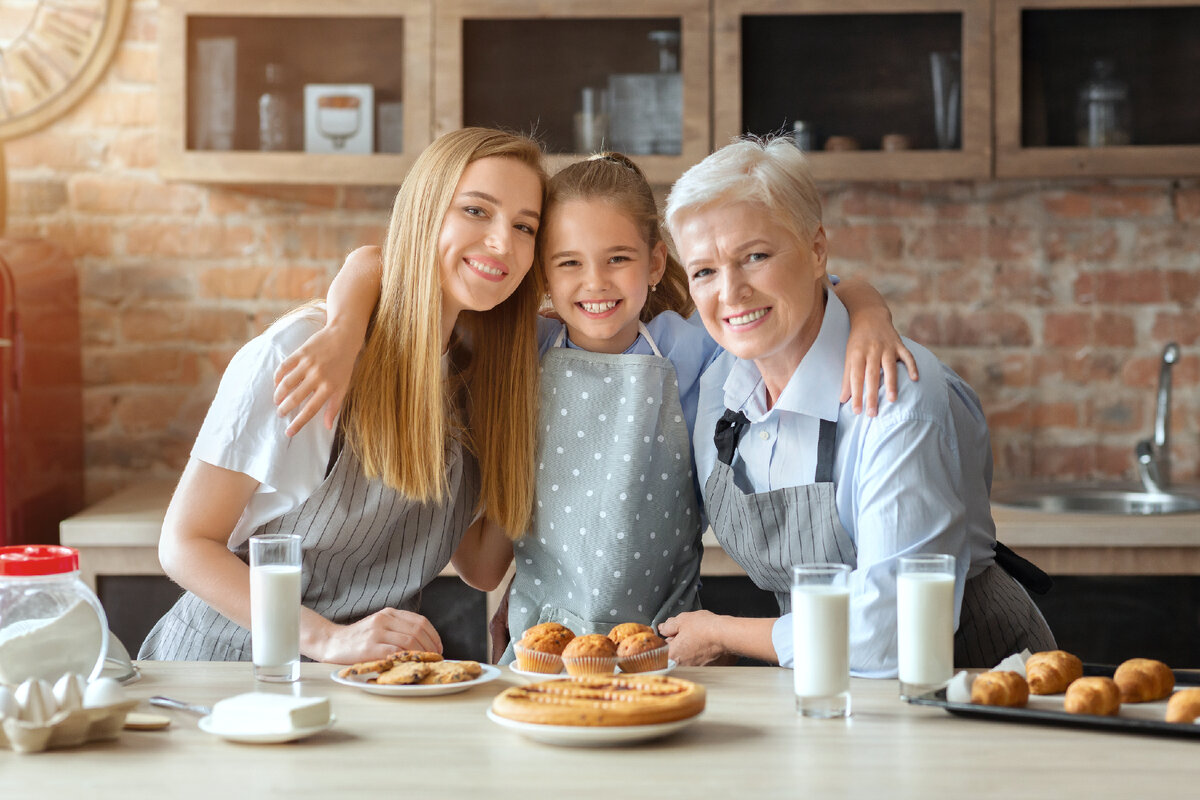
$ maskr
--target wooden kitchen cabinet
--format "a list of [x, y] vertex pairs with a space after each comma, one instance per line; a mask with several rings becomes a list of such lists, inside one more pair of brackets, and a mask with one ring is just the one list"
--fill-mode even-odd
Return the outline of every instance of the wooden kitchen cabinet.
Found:
[[[431, 138], [431, 76], [432, 6], [426, 0], [184, 0], [162, 0], [159, 19], [160, 94], [159, 171], [166, 178], [208, 182], [338, 184], [398, 184]], [[372, 113], [373, 152], [320, 154], [304, 152], [304, 86], [308, 84], [365, 84], [373, 87]], [[267, 64], [279, 65], [273, 76], [289, 110], [285, 150], [264, 152], [259, 149], [259, 97], [267, 88]], [[200, 49], [221, 41], [221, 69], [212, 71], [206, 84], [197, 68]], [[212, 105], [201, 100], [228, 91], [235, 97], [222, 99], [220, 125], [212, 122]], [[366, 123], [365, 105], [354, 105], [356, 127]]]
[[[669, 183], [710, 152], [709, 0], [567, 0], [551, 3], [535, 0], [440, 0], [436, 3], [434, 58], [435, 136], [463, 125], [493, 126], [535, 133], [548, 149], [551, 172], [600, 148], [576, 144], [576, 114], [583, 112], [583, 90], [593, 89], [593, 112], [606, 111], [609, 122], [602, 138], [604, 149], [621, 149], [632, 155], [652, 183]], [[657, 133], [629, 129], [643, 122], [634, 111], [643, 101], [662, 112]], [[665, 35], [669, 52], [676, 57], [674, 64], [660, 64], [660, 43]], [[601, 90], [610, 98], [602, 108]]]
[[[1145, 0], [1138, 2], [1107, 0], [995, 0], [996, 177], [1145, 176], [1200, 175], [1200, 104], [1196, 98], [1196, 81], [1200, 74], [1200, 4], [1178, 0]], [[1108, 59], [1117, 85], [1128, 99], [1128, 121], [1118, 127], [1118, 135], [1092, 139], [1103, 146], [1080, 146], [1088, 131], [1088, 114], [1078, 117], [1079, 94], [1098, 59]]]
[[[991, 173], [991, 3], [987, 0], [714, 0], [714, 144], [720, 145], [743, 133], [764, 134], [791, 129], [801, 119], [816, 131], [809, 164], [818, 180], [863, 180], [988, 178]], [[931, 53], [959, 53], [960, 95], [942, 108], [960, 123], [957, 144], [939, 150], [935, 132], [935, 108]], [[831, 137], [853, 137], [861, 148], [847, 153], [825, 150]], [[907, 149], [883, 150], [883, 140], [890, 134], [906, 138]]]

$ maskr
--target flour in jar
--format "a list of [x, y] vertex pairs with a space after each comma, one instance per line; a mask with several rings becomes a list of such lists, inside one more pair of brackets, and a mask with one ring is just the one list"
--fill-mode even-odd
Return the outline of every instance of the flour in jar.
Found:
[[56, 617], [21, 620], [10, 624], [0, 630], [0, 683], [16, 685], [29, 678], [56, 679], [64, 673], [90, 674], [101, 655], [104, 636], [96, 611], [86, 602], [76, 601], [62, 614]]

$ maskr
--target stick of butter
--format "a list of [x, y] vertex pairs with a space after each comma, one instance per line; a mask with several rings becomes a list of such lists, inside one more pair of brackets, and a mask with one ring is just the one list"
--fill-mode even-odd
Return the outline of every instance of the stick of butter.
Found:
[[211, 721], [214, 729], [224, 732], [282, 732], [325, 725], [330, 720], [330, 703], [327, 697], [300, 697], [260, 692], [250, 692], [218, 701], [213, 707]]

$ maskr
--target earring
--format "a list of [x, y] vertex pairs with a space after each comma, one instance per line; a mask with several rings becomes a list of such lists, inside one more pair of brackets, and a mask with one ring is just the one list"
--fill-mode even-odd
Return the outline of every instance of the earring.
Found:
[[657, 286], [657, 284], [653, 284], [651, 285], [650, 286], [650, 292], [652, 293], [656, 292]]

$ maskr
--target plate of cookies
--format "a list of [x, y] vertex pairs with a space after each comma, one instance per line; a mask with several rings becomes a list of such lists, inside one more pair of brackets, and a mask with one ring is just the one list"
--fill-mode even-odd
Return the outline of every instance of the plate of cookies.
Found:
[[912, 704], [938, 706], [957, 716], [1171, 736], [1200, 737], [1200, 672], [1193, 670], [1173, 670], [1160, 660], [1134, 657], [1117, 666], [1088, 664], [1067, 651], [1056, 650], [1031, 654], [1023, 665], [1005, 660], [1000, 669], [956, 676], [950, 687], [908, 699]]
[[703, 686], [686, 680], [666, 676], [615, 675], [577, 676], [509, 688], [497, 695], [486, 715], [495, 723], [533, 740], [548, 744], [567, 746], [611, 746], [659, 738], [676, 732], [696, 721], [705, 708], [706, 694]]
[[444, 660], [440, 654], [420, 651], [397, 651], [382, 659], [354, 664], [334, 671], [330, 677], [337, 683], [358, 688], [368, 693], [389, 696], [431, 696], [461, 692], [493, 680], [500, 676], [500, 670], [493, 666], [465, 660]]
[[610, 675], [615, 673], [632, 674], [667, 674], [677, 664], [668, 658], [668, 645], [650, 626], [639, 623], [624, 623], [614, 626], [609, 633], [577, 635], [567, 627], [555, 622], [544, 622], [529, 628], [513, 646], [516, 659], [510, 667], [514, 673], [526, 678], [541, 679], [566, 672], [568, 676]]

